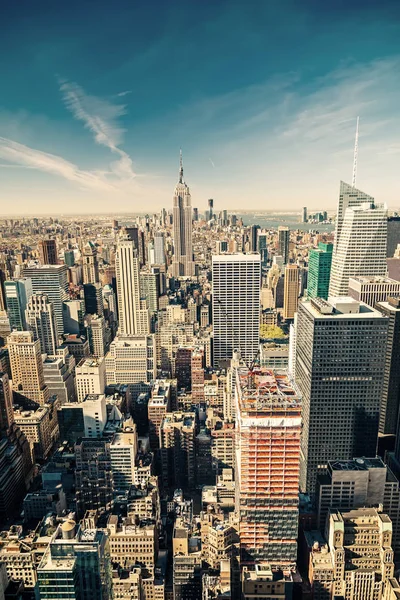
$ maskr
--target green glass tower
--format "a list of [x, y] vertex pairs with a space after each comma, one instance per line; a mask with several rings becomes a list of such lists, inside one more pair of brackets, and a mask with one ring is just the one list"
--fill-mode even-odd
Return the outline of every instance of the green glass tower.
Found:
[[308, 297], [314, 298], [319, 297], [326, 300], [328, 296], [331, 269], [333, 245], [332, 243], [324, 243], [320, 242], [317, 248], [311, 249], [309, 253], [308, 289]]

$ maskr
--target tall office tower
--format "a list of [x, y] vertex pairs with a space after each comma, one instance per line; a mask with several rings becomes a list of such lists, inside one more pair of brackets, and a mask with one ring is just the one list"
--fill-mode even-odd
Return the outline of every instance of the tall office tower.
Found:
[[15, 329], [21, 331], [26, 328], [25, 311], [30, 298], [33, 292], [32, 283], [31, 279], [25, 277], [17, 280], [7, 281], [4, 283], [7, 308], [7, 314], [9, 319], [11, 331]]
[[208, 220], [211, 220], [214, 214], [213, 210], [214, 206], [214, 200], [212, 199], [208, 199]]
[[105, 358], [106, 366], [106, 380], [108, 385], [121, 383], [129, 385], [134, 400], [140, 393], [148, 391], [149, 385], [156, 377], [156, 344], [154, 335], [146, 335], [144, 336], [117, 336], [110, 345], [110, 349]]
[[258, 232], [260, 228], [258, 225], [252, 225], [250, 229], [250, 251], [253, 252], [257, 252], [258, 250]]
[[334, 296], [343, 296], [348, 294], [349, 279], [354, 276], [365, 275], [385, 276], [387, 271], [386, 256], [387, 230], [387, 210], [386, 205], [375, 205], [371, 203], [347, 208], [342, 222], [340, 236], [336, 241], [332, 261], [329, 295]]
[[299, 269], [298, 265], [293, 264], [289, 264], [285, 266], [284, 279], [284, 308], [283, 313], [284, 319], [289, 320], [293, 319], [298, 307], [299, 293]]
[[376, 451], [379, 417], [379, 410], [383, 388], [388, 319], [379, 312], [366, 305], [347, 298], [330, 298], [329, 302], [316, 298], [299, 304], [296, 331], [296, 382], [303, 397], [303, 421], [300, 488], [314, 495], [317, 474], [325, 472], [328, 460], [347, 459], [364, 455], [374, 456]]
[[49, 300], [53, 305], [56, 318], [58, 336], [62, 334], [64, 330], [63, 321], [63, 302], [68, 300], [68, 267], [65, 265], [46, 265], [39, 267], [29, 267], [24, 270], [24, 276], [31, 278], [32, 282], [33, 293], [46, 294]]
[[260, 298], [261, 274], [260, 254], [256, 253], [250, 254], [237, 254], [212, 256], [212, 276], [213, 286], [212, 305], [214, 340], [214, 366], [218, 366], [220, 361], [232, 358], [234, 350], [238, 349], [243, 359], [251, 362], [257, 353], [259, 344]]
[[[43, 362], [43, 371], [45, 383], [49, 390], [50, 397], [56, 395], [60, 403], [74, 402], [76, 396], [74, 378], [72, 370], [68, 367], [67, 360], [68, 353], [66, 352], [57, 356], [48, 356]], [[75, 365], [75, 360], [71, 357], [74, 363]]]
[[42, 354], [55, 355], [58, 344], [57, 329], [53, 306], [45, 294], [33, 294], [29, 300], [27, 308], [25, 312], [27, 329], [33, 332], [34, 340], [39, 340]]
[[115, 433], [112, 439], [110, 446], [111, 469], [113, 474], [114, 487], [115, 493], [125, 493], [134, 483], [135, 461], [138, 448], [138, 440], [137, 436], [136, 425], [132, 423], [130, 426], [126, 427], [124, 431]]
[[93, 528], [85, 528], [85, 524], [77, 525], [72, 519], [65, 519], [57, 528], [41, 559], [37, 569], [37, 600], [59, 600], [63, 598], [70, 600], [78, 599], [83, 600], [109, 600], [113, 599], [112, 586], [112, 571], [108, 543], [108, 537], [104, 530]]
[[23, 396], [40, 404], [46, 403], [49, 398], [49, 392], [44, 380], [40, 341], [38, 340], [34, 341], [33, 334], [30, 330], [22, 332], [15, 331], [10, 334], [8, 341], [8, 345], [12, 375], [12, 383], [13, 391]]
[[110, 509], [113, 498], [113, 477], [111, 468], [110, 441], [105, 439], [96, 439], [84, 438], [75, 443], [76, 467], [75, 473], [76, 491], [76, 504], [79, 515], [84, 515], [87, 510], [91, 510]]
[[329, 286], [332, 260], [333, 244], [320, 242], [317, 248], [310, 249], [309, 256], [309, 263], [307, 289], [308, 298], [320, 297], [327, 301], [329, 290]]
[[263, 269], [267, 268], [268, 264], [268, 234], [264, 233], [259, 233], [258, 236], [258, 245], [257, 250], [260, 254], [261, 260], [261, 265]]
[[85, 358], [87, 359], [82, 359], [75, 369], [75, 382], [78, 402], [83, 402], [86, 396], [95, 394], [100, 395], [104, 393], [106, 385], [106, 367], [104, 358]]
[[223, 217], [223, 226], [228, 226], [228, 213], [226, 209], [224, 209], [222, 213]]
[[107, 343], [106, 342], [106, 326], [104, 316], [94, 315], [90, 320], [90, 338], [91, 352], [96, 358], [104, 357], [106, 350]]
[[64, 253], [64, 263], [69, 267], [73, 267], [75, 263], [75, 258], [74, 251], [72, 250], [66, 250]]
[[193, 220], [194, 222], [198, 222], [199, 218], [198, 208], [194, 207], [193, 210]]
[[165, 265], [166, 260], [165, 253], [165, 236], [164, 232], [160, 231], [156, 231], [154, 235], [154, 264], [159, 265]]
[[349, 279], [349, 296], [357, 300], [365, 303], [374, 308], [377, 302], [385, 302], [388, 300], [389, 296], [394, 297], [400, 296], [400, 282], [388, 277], [372, 276], [358, 276]]
[[302, 221], [303, 223], [307, 223], [308, 218], [307, 207], [303, 207], [302, 212]]
[[148, 413], [149, 433], [150, 444], [152, 449], [158, 450], [160, 446], [160, 427], [165, 416], [172, 410], [171, 393], [171, 383], [166, 380], [156, 380], [152, 387], [151, 397], [148, 402], [147, 409]]
[[40, 240], [38, 244], [39, 258], [41, 265], [57, 265], [57, 249], [56, 242], [53, 238], [49, 240]]
[[84, 289], [84, 293], [85, 313], [93, 315], [103, 315], [104, 311], [102, 287], [100, 283], [87, 283], [83, 285]]
[[334, 252], [336, 252], [345, 215], [347, 208], [351, 208], [366, 203], [374, 203], [374, 198], [346, 183], [342, 181], [340, 183], [340, 191], [336, 217], [335, 240], [335, 245]]
[[192, 244], [192, 215], [191, 198], [189, 188], [185, 182], [183, 176], [182, 153], [180, 159], [179, 181], [175, 189], [173, 203], [173, 227], [174, 249], [172, 268], [173, 277], [190, 277], [194, 275], [194, 268]]
[[0, 312], [6, 310], [6, 300], [4, 283], [6, 278], [5, 275], [4, 271], [0, 268]]
[[173, 412], [165, 415], [160, 428], [160, 452], [162, 469], [161, 470], [161, 478], [164, 489], [172, 486], [183, 488], [193, 488], [195, 484], [196, 469], [195, 452], [196, 418], [195, 413], [191, 412], [184, 413], [178, 412]]
[[300, 458], [301, 412], [301, 397], [293, 381], [286, 371], [274, 371], [261, 366], [250, 373], [247, 367], [238, 367], [236, 371], [235, 401], [236, 407], [236, 457], [237, 509], [240, 514], [240, 555], [242, 564], [252, 564], [257, 561], [265, 561], [275, 568], [295, 568], [297, 552], [299, 470]]
[[400, 216], [388, 216], [387, 235], [387, 258], [391, 258], [393, 257], [398, 245], [400, 242]]
[[278, 229], [278, 255], [283, 257], [283, 264], [286, 265], [289, 261], [289, 252], [290, 236], [290, 232], [289, 227], [281, 226]]
[[95, 246], [92, 242], [88, 242], [84, 247], [82, 251], [83, 273], [83, 284], [94, 283], [99, 283], [99, 275], [97, 255], [97, 250]]
[[0, 372], [0, 439], [7, 436], [7, 432], [11, 426], [14, 421], [13, 404], [12, 393], [9, 380], [7, 373]]
[[149, 311], [143, 307], [141, 300], [139, 270], [139, 262], [138, 255], [133, 242], [126, 233], [122, 232], [118, 241], [116, 255], [116, 271], [117, 287], [119, 330], [119, 335], [144, 335], [148, 333], [150, 329], [149, 322]]
[[396, 433], [399, 415], [400, 397], [400, 371], [399, 367], [400, 361], [400, 298], [389, 297], [386, 302], [378, 302], [374, 307], [389, 319], [385, 367], [383, 390], [381, 401], [379, 417], [379, 433], [384, 435], [388, 434], [395, 435]]
[[139, 274], [140, 288], [142, 296], [146, 301], [150, 315], [157, 313], [158, 307], [158, 299], [160, 295], [160, 278], [158, 273], [153, 272], [144, 272], [144, 271]]
[[193, 404], [197, 404], [204, 403], [204, 364], [205, 360], [203, 347], [198, 346], [198, 347], [193, 348], [191, 356], [191, 387]]
[[70, 300], [63, 302], [63, 312], [64, 332], [67, 334], [83, 335], [85, 326], [84, 323], [85, 307], [83, 299], [77, 299], [75, 300]]

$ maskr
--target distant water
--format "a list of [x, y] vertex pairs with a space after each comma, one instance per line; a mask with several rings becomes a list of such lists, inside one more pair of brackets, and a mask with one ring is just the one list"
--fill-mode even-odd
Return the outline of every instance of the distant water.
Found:
[[264, 229], [275, 229], [280, 226], [286, 226], [293, 230], [299, 229], [305, 231], [332, 232], [335, 227], [333, 223], [305, 223], [299, 222], [299, 213], [237, 213], [237, 216], [242, 218], [245, 226], [257, 224]]

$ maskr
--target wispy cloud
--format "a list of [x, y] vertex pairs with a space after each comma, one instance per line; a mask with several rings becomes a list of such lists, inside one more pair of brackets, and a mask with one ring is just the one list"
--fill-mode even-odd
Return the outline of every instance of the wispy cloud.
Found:
[[38, 170], [60, 176], [67, 180], [75, 182], [85, 188], [89, 188], [104, 191], [110, 191], [115, 189], [113, 185], [106, 181], [102, 176], [95, 172], [82, 170], [76, 165], [59, 156], [38, 150], [3, 137], [0, 137], [0, 157], [2, 160], [9, 161], [10, 165], [0, 165], [3, 167], [21, 167]]
[[210, 157], [209, 160], [213, 168], [215, 168], [215, 165], [212, 159]]
[[[94, 135], [94, 139], [98, 144], [108, 148], [121, 158], [111, 163], [111, 173], [120, 178], [131, 180], [135, 176], [132, 159], [120, 146], [122, 143], [125, 130], [119, 123], [119, 118], [126, 114], [126, 105], [118, 103], [114, 104], [104, 99], [89, 95], [80, 86], [75, 83], [67, 81], [61, 81], [60, 88], [66, 106], [76, 119], [83, 122], [86, 128], [90, 130]], [[125, 90], [118, 95], [124, 96], [130, 92]]]

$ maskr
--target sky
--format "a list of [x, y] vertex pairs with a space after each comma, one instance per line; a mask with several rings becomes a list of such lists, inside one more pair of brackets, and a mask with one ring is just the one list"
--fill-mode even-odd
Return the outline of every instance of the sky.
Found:
[[360, 117], [357, 187], [394, 208], [400, 208], [400, 3], [396, 0], [157, 0], [84, 0], [63, 2], [51, 0], [0, 1], [0, 215], [150, 212], [172, 207], [173, 190], [178, 178], [180, 146], [183, 153], [185, 179], [191, 190], [193, 206], [205, 210], [208, 197], [214, 198], [215, 209], [259, 210], [335, 209], [341, 179], [351, 183], [356, 119]]

